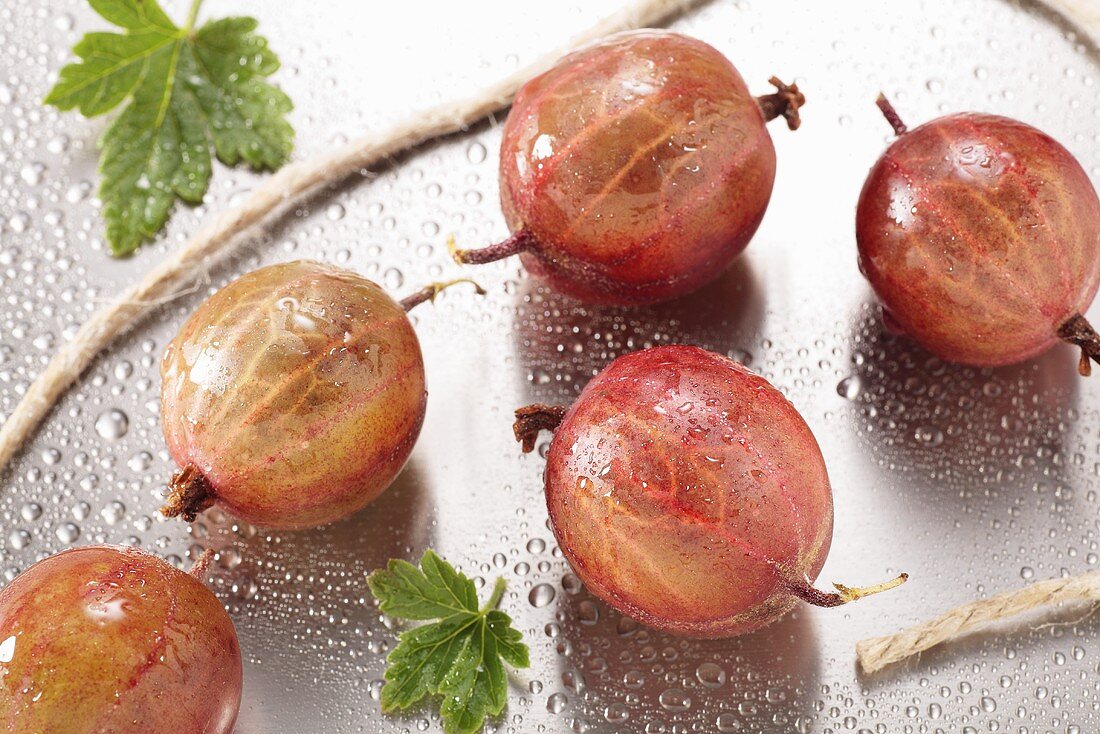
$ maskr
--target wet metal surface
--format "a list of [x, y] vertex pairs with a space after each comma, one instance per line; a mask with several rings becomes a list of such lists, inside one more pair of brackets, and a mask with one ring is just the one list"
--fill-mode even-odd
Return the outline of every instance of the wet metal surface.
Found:
[[[873, 299], [855, 264], [854, 210], [861, 180], [891, 134], [872, 102], [883, 89], [912, 125], [949, 110], [975, 109], [1011, 115], [1037, 125], [1068, 145], [1097, 181], [1098, 56], [1068, 27], [1028, 6], [997, 0], [822, 3], [718, 0], [673, 24], [719, 47], [761, 94], [771, 74], [794, 78], [808, 95], [803, 127], [794, 134], [773, 123], [779, 171], [771, 208], [745, 255], [718, 282], [679, 302], [630, 312], [589, 308], [544, 290], [510, 260], [475, 271], [491, 293], [480, 301], [458, 289], [416, 312], [430, 394], [427, 422], [411, 461], [394, 486], [367, 510], [333, 526], [306, 532], [263, 532], [213, 512], [192, 526], [156, 517], [164, 484], [173, 470], [158, 425], [159, 356], [185, 316], [213, 289], [259, 265], [307, 256], [354, 268], [399, 295], [461, 270], [447, 257], [446, 236], [474, 246], [506, 234], [497, 201], [498, 126], [486, 123], [301, 206], [115, 345], [70, 393], [4, 477], [0, 494], [0, 574], [4, 580], [61, 547], [102, 541], [138, 544], [182, 564], [204, 546], [219, 551], [212, 582], [237, 624], [246, 660], [246, 690], [239, 734], [438, 731], [431, 708], [388, 719], [377, 708], [385, 657], [396, 638], [371, 601], [364, 575], [393, 556], [414, 557], [429, 545], [479, 579], [507, 578], [505, 602], [532, 646], [533, 667], [514, 675], [508, 710], [495, 728], [515, 732], [981, 731], [1086, 732], [1100, 729], [1100, 622], [1079, 609], [990, 631], [867, 679], [854, 670], [854, 641], [921, 620], [958, 602], [1097, 565], [1100, 378], [1080, 381], [1068, 346], [1011, 369], [979, 370], [944, 364], [881, 329]], [[668, 341], [698, 344], [741, 359], [785, 391], [821, 442], [835, 491], [836, 530], [822, 581], [871, 582], [904, 569], [912, 580], [899, 590], [839, 610], [802, 609], [756, 635], [720, 642], [688, 641], [642, 629], [586, 594], [559, 554], [546, 524], [539, 453], [522, 456], [510, 433], [511, 410], [530, 401], [568, 402], [611, 357]], [[6, 414], [55, 348], [97, 307], [260, 180], [249, 173], [218, 169], [204, 207], [180, 210], [158, 242], [122, 263], [105, 255], [95, 194], [95, 140], [105, 124], [44, 108], [38, 103], [81, 32], [101, 27], [82, 0], [29, 0], [0, 6], [0, 413]], [[376, 8], [358, 1], [247, 3], [209, 0], [205, 16], [253, 12], [285, 65], [275, 78], [294, 98], [299, 157], [496, 79], [616, 7], [616, 0], [577, 4], [404, 2]]]

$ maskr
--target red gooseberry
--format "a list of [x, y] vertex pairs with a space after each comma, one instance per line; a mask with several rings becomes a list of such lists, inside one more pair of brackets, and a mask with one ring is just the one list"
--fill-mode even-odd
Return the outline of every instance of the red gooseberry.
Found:
[[778, 92], [754, 98], [734, 66], [711, 45], [674, 32], [645, 30], [617, 34], [571, 54], [519, 90], [505, 125], [500, 155], [501, 204], [512, 235], [503, 242], [478, 250], [452, 250], [459, 263], [484, 263], [519, 254], [527, 269], [564, 293], [589, 302], [625, 305], [653, 303], [681, 296], [715, 278], [743, 250], [761, 222], [772, 191], [776, 167], [775, 150], [764, 123], [783, 115], [792, 129], [799, 127], [798, 108], [806, 101], [796, 86], [771, 79]]
[[182, 470], [174, 477], [164, 514], [189, 519], [216, 503], [235, 516], [268, 529], [312, 527], [337, 520], [363, 507], [390, 485], [410, 455], [425, 414], [427, 396], [421, 347], [406, 312], [455, 282], [431, 285], [398, 303], [376, 284], [347, 270], [315, 262], [299, 261], [262, 268], [242, 276], [207, 299], [190, 317], [167, 348], [162, 363], [162, 424], [169, 451]]
[[147, 734], [151, 732], [201, 732], [208, 734], [230, 734], [237, 716], [242, 694], [242, 661], [237, 635], [226, 610], [201, 580], [209, 557], [202, 558], [188, 575], [157, 557], [135, 549], [101, 545], [64, 551], [35, 564], [0, 591], [0, 720], [9, 734], [42, 734], [46, 732], [109, 732], [113, 734]]
[[856, 228], [860, 266], [884, 306], [884, 316], [898, 329], [944, 360], [980, 366], [998, 366], [1027, 360], [1063, 339], [1081, 348], [1080, 373], [1090, 373], [1089, 358], [1100, 362], [1100, 338], [1083, 316], [1100, 287], [1100, 201], [1086, 172], [1068, 150], [1040, 130], [1006, 117], [973, 113], [950, 114], [909, 130], [888, 101], [881, 96], [878, 103], [898, 136], [872, 168], [859, 199]]
[[868, 588], [837, 587], [833, 594], [812, 587], [829, 551], [833, 525], [832, 496], [824, 462], [812, 432], [791, 404], [765, 380], [725, 357], [691, 346], [665, 346], [620, 356], [594, 378], [570, 407], [535, 405], [517, 410], [516, 436], [530, 452], [541, 429], [554, 430], [545, 468], [545, 490], [551, 524], [561, 550], [588, 588], [616, 609], [652, 627], [688, 636], [725, 637], [745, 633], [770, 623], [792, 609], [799, 599], [821, 606], [836, 606], [901, 584], [907, 576]]

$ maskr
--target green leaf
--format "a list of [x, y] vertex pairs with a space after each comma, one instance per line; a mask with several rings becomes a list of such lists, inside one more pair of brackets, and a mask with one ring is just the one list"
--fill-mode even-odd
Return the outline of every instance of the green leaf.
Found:
[[495, 639], [487, 630], [483, 616], [471, 630], [468, 643], [440, 684], [440, 693], [444, 696], [440, 711], [446, 734], [472, 734], [480, 730], [487, 716], [501, 714], [506, 703], [507, 683], [503, 667], [495, 646]]
[[377, 571], [368, 578], [368, 583], [375, 597], [379, 599], [381, 611], [392, 616], [413, 620], [427, 620], [445, 618], [455, 614], [476, 614], [479, 608], [474, 583], [456, 570], [432, 551], [426, 550], [420, 562], [423, 571], [408, 562], [398, 559], [391, 560], [386, 571]]
[[486, 616], [486, 621], [489, 632], [494, 638], [495, 644], [501, 657], [512, 666], [516, 668], [526, 668], [530, 666], [528, 647], [522, 641], [522, 634], [512, 626], [512, 619], [506, 614], [498, 610], [491, 610]]
[[178, 198], [192, 205], [201, 202], [210, 182], [213, 155], [229, 166], [244, 162], [255, 170], [274, 169], [285, 163], [292, 151], [294, 134], [286, 118], [293, 105], [287, 96], [265, 79], [279, 68], [279, 62], [264, 38], [255, 34], [257, 23], [253, 18], [229, 18], [208, 22], [197, 30], [176, 26], [154, 0], [88, 0], [93, 8], [106, 20], [123, 29], [124, 33], [90, 32], [73, 49], [80, 61], [65, 66], [44, 102], [65, 110], [77, 109], [86, 117], [101, 115], [130, 100], [101, 138], [100, 187], [108, 241], [114, 255], [127, 255], [156, 234], [166, 222]]
[[529, 667], [529, 651], [508, 615], [494, 608], [503, 592], [503, 580], [498, 580], [488, 604], [480, 610], [473, 582], [432, 551], [426, 550], [418, 567], [403, 560], [391, 560], [386, 569], [373, 572], [367, 581], [384, 614], [411, 620], [438, 620], [401, 633], [398, 644], [390, 654], [381, 696], [384, 713], [407, 708], [429, 696], [442, 696], [441, 717], [446, 734], [473, 734], [481, 730], [487, 717], [500, 715], [507, 702], [507, 680], [502, 660], [517, 668]]
[[425, 697], [439, 692], [439, 683], [451, 669], [468, 644], [470, 637], [470, 628], [477, 623], [473, 616], [453, 618], [415, 628], [401, 634], [398, 645], [387, 659], [388, 667], [385, 677], [387, 682], [382, 691], [381, 700], [383, 711], [389, 712], [394, 710], [407, 708]]

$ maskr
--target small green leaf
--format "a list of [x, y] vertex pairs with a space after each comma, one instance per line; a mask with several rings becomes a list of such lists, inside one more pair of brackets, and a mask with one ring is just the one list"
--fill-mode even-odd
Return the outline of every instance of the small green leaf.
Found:
[[440, 683], [440, 692], [443, 697], [440, 712], [446, 734], [473, 734], [482, 728], [485, 718], [498, 715], [504, 710], [507, 694], [507, 683], [504, 670], [496, 648], [494, 636], [488, 633], [485, 619], [482, 615], [470, 631], [468, 643], [450, 670]]
[[465, 617], [455, 617], [433, 624], [426, 625], [401, 633], [399, 644], [388, 658], [388, 668], [385, 674], [386, 684], [383, 688], [381, 696], [382, 709], [387, 712], [408, 707], [426, 697], [439, 692], [439, 683], [455, 663], [469, 643], [469, 628], [476, 623], [473, 615]]
[[513, 620], [504, 612], [497, 610], [490, 610], [486, 616], [486, 620], [488, 631], [495, 639], [495, 644], [500, 655], [507, 663], [516, 668], [526, 668], [530, 666], [528, 647], [522, 641], [522, 634], [512, 626]]
[[507, 680], [502, 660], [517, 668], [529, 667], [529, 651], [508, 615], [494, 608], [503, 590], [503, 582], [499, 579], [487, 607], [479, 608], [474, 583], [432, 551], [426, 550], [418, 567], [402, 560], [391, 560], [386, 569], [373, 572], [367, 582], [385, 614], [412, 620], [438, 620], [401, 633], [398, 644], [389, 656], [381, 698], [383, 712], [407, 708], [429, 696], [442, 696], [441, 717], [446, 734], [473, 734], [481, 730], [487, 717], [500, 715], [507, 703]]
[[152, 0], [89, 0], [91, 7], [100, 15], [110, 23], [126, 29], [140, 31], [152, 28], [162, 28], [176, 31], [176, 27], [157, 4]]
[[123, 29], [124, 33], [88, 33], [73, 49], [80, 61], [65, 66], [44, 102], [65, 110], [77, 109], [88, 118], [106, 113], [130, 100], [101, 138], [100, 187], [109, 245], [115, 255], [129, 254], [163, 227], [178, 199], [193, 204], [200, 203], [210, 183], [213, 156], [230, 166], [243, 162], [257, 170], [277, 168], [287, 161], [292, 150], [294, 133], [285, 116], [293, 109], [288, 96], [265, 80], [280, 64], [264, 38], [254, 33], [258, 23], [253, 18], [230, 18], [208, 22], [199, 29], [177, 27], [154, 0], [89, 0], [92, 7], [106, 20]]

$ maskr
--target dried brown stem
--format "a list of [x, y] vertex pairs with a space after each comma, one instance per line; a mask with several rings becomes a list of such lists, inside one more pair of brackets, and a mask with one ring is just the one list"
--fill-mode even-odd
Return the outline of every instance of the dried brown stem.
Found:
[[215, 555], [214, 551], [210, 549], [204, 549], [187, 573], [200, 581], [205, 581], [211, 564]]
[[799, 109], [805, 104], [806, 100], [796, 84], [788, 85], [773, 75], [768, 82], [777, 88], [777, 92], [757, 97], [757, 101], [764, 114], [765, 120], [769, 121], [781, 116], [785, 118], [789, 129], [793, 131], [798, 129], [801, 123]]
[[856, 644], [857, 657], [863, 672], [871, 673], [936, 646], [964, 636], [988, 623], [1006, 619], [1039, 607], [1048, 607], [1070, 602], [1100, 600], [1100, 572], [1092, 572], [1073, 577], [1053, 579], [1031, 584], [1026, 587], [962, 605], [926, 622], [891, 635], [863, 640]]
[[876, 104], [879, 108], [886, 119], [893, 129], [896, 135], [900, 136], [907, 132], [907, 127], [894, 107], [884, 94], [880, 93], [876, 100]]
[[515, 414], [516, 419], [513, 425], [514, 434], [517, 441], [521, 443], [523, 452], [528, 453], [534, 449], [539, 433], [544, 430], [553, 431], [559, 426], [567, 410], [566, 406], [537, 403], [516, 409]]
[[1075, 314], [1061, 326], [1058, 332], [1058, 336], [1065, 341], [1080, 347], [1081, 352], [1078, 369], [1080, 374], [1086, 377], [1091, 374], [1091, 368], [1090, 359], [1100, 364], [1100, 336], [1087, 320], [1080, 314]]
[[453, 259], [459, 264], [483, 264], [503, 259], [532, 249], [536, 242], [535, 236], [526, 228], [521, 228], [503, 241], [478, 249], [458, 249], [453, 236], [448, 241], [448, 248]]
[[443, 291], [455, 285], [465, 283], [473, 285], [477, 295], [482, 296], [486, 295], [485, 289], [474, 281], [466, 278], [461, 278], [448, 281], [432, 283], [404, 298], [399, 302], [406, 312], [427, 301], [434, 302], [437, 296]]
[[835, 592], [828, 592], [817, 589], [805, 579], [794, 581], [785, 579], [784, 584], [789, 592], [806, 602], [816, 606], [829, 608], [839, 606], [898, 587], [908, 580], [908, 573], [903, 573], [888, 581], [865, 587], [848, 587], [838, 583], [834, 583]]
[[188, 522], [194, 521], [198, 513], [206, 510], [214, 504], [215, 496], [211, 485], [197, 468], [191, 464], [175, 474], [169, 485], [170, 492], [165, 504], [160, 511], [165, 517], [180, 517]]

